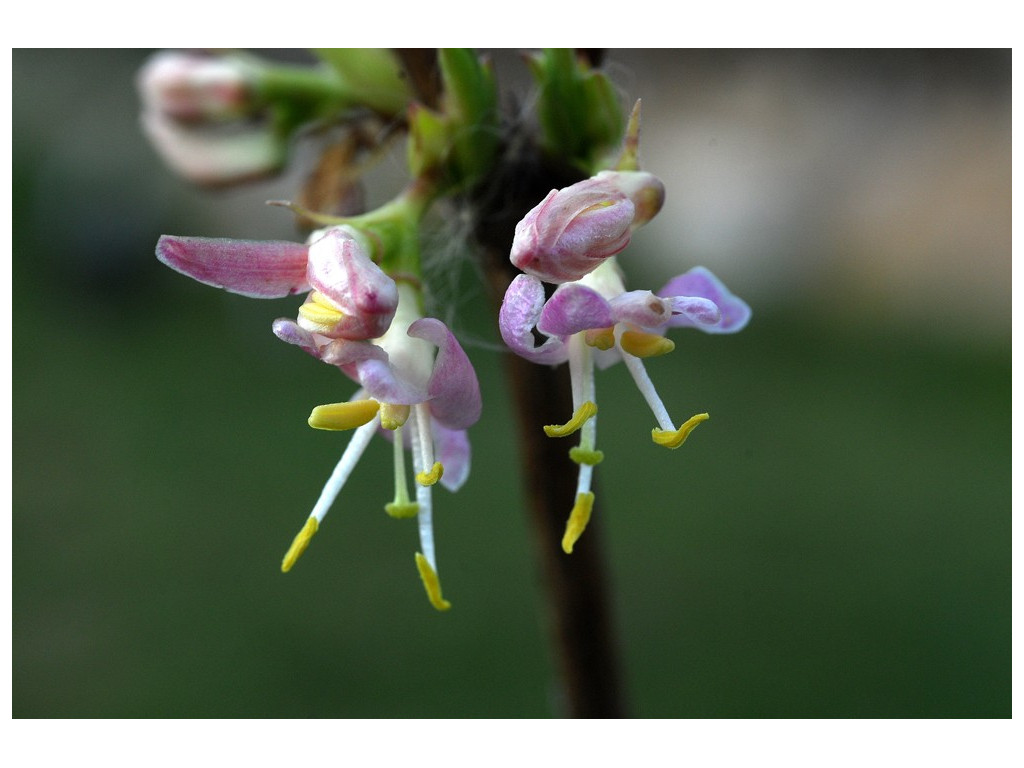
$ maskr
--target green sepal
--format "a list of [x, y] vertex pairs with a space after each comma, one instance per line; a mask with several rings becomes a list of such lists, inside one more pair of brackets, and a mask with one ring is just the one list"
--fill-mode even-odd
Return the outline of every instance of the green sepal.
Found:
[[409, 115], [410, 133], [408, 156], [410, 171], [415, 178], [430, 179], [438, 192], [454, 192], [470, 186], [487, 174], [493, 166], [499, 139], [496, 84], [492, 67], [483, 61], [470, 49], [440, 49], [438, 55], [443, 90], [440, 111], [433, 111], [421, 106], [411, 107]]
[[407, 147], [407, 160], [411, 176], [420, 178], [442, 169], [447, 161], [450, 147], [448, 126], [442, 116], [420, 105], [412, 105], [409, 110], [408, 120], [409, 126], [409, 135]]
[[600, 159], [619, 143], [623, 134], [624, 119], [614, 88], [605, 74], [591, 69], [584, 59], [576, 56], [571, 49], [546, 49], [543, 53], [532, 55], [527, 62], [539, 89], [537, 106], [543, 144], [548, 153], [566, 160], [588, 173], [593, 172]]

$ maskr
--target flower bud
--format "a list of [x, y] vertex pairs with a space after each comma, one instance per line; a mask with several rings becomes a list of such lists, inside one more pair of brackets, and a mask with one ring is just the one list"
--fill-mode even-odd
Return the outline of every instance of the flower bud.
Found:
[[628, 245], [633, 229], [650, 220], [660, 208], [663, 200], [663, 188], [659, 180], [647, 173], [608, 171], [560, 190], [554, 190], [517, 224], [510, 257], [513, 264], [525, 272], [548, 282], [559, 283], [577, 280], [595, 269], [608, 258], [620, 252]]
[[313, 289], [308, 302], [300, 308], [299, 325], [307, 330], [332, 338], [362, 340], [380, 337], [390, 326], [398, 304], [398, 291], [395, 282], [371, 260], [359, 234], [351, 227], [341, 226], [329, 229], [310, 244], [307, 271], [307, 280]]
[[146, 110], [156, 112], [177, 121], [188, 123], [229, 121], [250, 114], [254, 108], [253, 72], [238, 59], [220, 58], [173, 52], [162, 52], [150, 58], [137, 75], [137, 86]]

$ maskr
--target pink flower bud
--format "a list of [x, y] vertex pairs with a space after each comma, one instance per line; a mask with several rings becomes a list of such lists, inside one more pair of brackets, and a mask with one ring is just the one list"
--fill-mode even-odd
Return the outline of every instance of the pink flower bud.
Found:
[[137, 86], [147, 112], [153, 111], [180, 122], [205, 122], [229, 120], [244, 116], [253, 110], [252, 73], [237, 59], [219, 58], [172, 52], [162, 52], [149, 59], [137, 75]]
[[628, 245], [633, 229], [650, 220], [660, 208], [664, 196], [663, 187], [657, 178], [648, 173], [608, 171], [560, 190], [554, 190], [517, 224], [510, 257], [513, 264], [526, 273], [553, 284], [577, 280], [595, 269], [608, 258], [620, 252]]

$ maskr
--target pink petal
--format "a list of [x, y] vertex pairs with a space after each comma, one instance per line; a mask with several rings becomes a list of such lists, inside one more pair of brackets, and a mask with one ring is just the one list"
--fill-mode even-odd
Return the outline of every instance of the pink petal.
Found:
[[450, 429], [435, 421], [432, 426], [436, 459], [444, 465], [444, 472], [440, 481], [443, 486], [453, 492], [459, 490], [468, 478], [470, 472], [471, 456], [470, 442], [466, 431]]
[[167, 236], [160, 236], [156, 250], [157, 258], [169, 267], [202, 283], [254, 298], [277, 298], [310, 290], [306, 275], [308, 252], [306, 245], [283, 241], [252, 241], [228, 239]]
[[553, 365], [565, 362], [568, 358], [568, 349], [562, 337], [548, 337], [540, 347], [536, 347], [533, 330], [539, 319], [545, 302], [543, 285], [538, 278], [524, 274], [516, 277], [508, 287], [499, 314], [499, 327], [503, 340], [517, 354], [533, 362]]
[[683, 297], [693, 297], [706, 299], [716, 303], [720, 313], [720, 320], [714, 324], [703, 324], [685, 311], [673, 318], [669, 325], [673, 327], [695, 327], [708, 333], [731, 333], [740, 331], [745, 327], [751, 316], [750, 307], [741, 299], [736, 296], [711, 272], [703, 267], [696, 267], [672, 279], [659, 291], [659, 295], [673, 298], [673, 302], [677, 302]]
[[321, 357], [320, 348], [317, 338], [314, 334], [302, 328], [293, 320], [289, 318], [279, 318], [273, 322], [273, 331], [278, 338], [287, 343], [298, 346], [309, 354], [319, 359]]
[[638, 290], [625, 293], [612, 299], [611, 303], [618, 321], [625, 321], [644, 328], [653, 329], [663, 328], [676, 322], [677, 316], [682, 315], [694, 323], [704, 326], [714, 325], [721, 317], [715, 302], [699, 297], [680, 297], [662, 298], [649, 291]]
[[592, 288], [576, 283], [568, 283], [559, 286], [543, 307], [537, 326], [538, 330], [547, 335], [564, 337], [587, 329], [606, 328], [614, 325], [615, 319], [608, 301]]
[[413, 405], [427, 401], [430, 397], [425, 390], [396, 375], [394, 368], [387, 362], [374, 357], [354, 364], [355, 377], [371, 397], [383, 403]]
[[425, 340], [435, 345], [438, 349], [433, 368], [427, 387], [431, 399], [429, 405], [432, 414], [438, 422], [452, 429], [466, 429], [479, 419], [482, 405], [478, 381], [472, 365], [461, 346], [445, 324], [434, 318], [421, 318], [410, 326], [407, 333], [411, 337]]

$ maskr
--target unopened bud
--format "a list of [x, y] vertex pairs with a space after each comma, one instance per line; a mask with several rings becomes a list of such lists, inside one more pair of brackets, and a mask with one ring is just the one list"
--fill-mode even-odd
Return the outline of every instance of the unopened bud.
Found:
[[513, 264], [525, 272], [547, 282], [559, 283], [577, 280], [594, 270], [607, 259], [623, 250], [629, 243], [632, 230], [651, 219], [660, 208], [664, 197], [663, 187], [657, 178], [648, 173], [608, 171], [560, 190], [554, 190], [517, 224], [510, 257]]
[[147, 111], [154, 111], [174, 120], [187, 123], [228, 121], [252, 114], [254, 107], [253, 70], [239, 59], [214, 57], [174, 52], [161, 52], [148, 60], [137, 75], [137, 87]]

